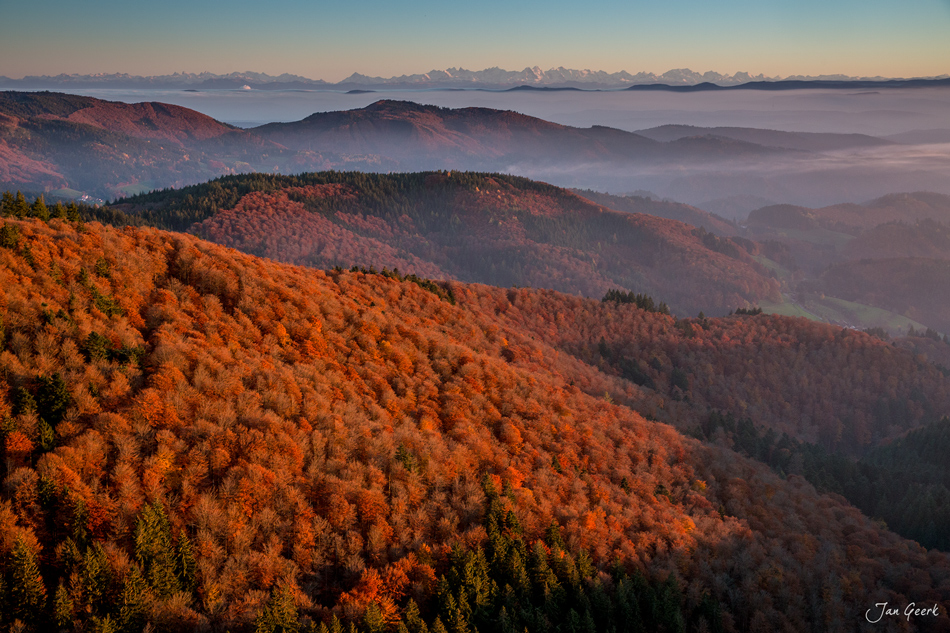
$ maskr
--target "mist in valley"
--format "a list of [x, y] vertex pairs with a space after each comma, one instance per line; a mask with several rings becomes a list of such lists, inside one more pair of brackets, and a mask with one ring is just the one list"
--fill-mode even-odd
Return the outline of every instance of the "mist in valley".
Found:
[[[791, 132], [867, 135], [881, 139], [881, 145], [803, 153], [777, 152], [772, 156], [737, 157], [711, 155], [683, 160], [618, 162], [549, 155], [541, 165], [537, 160], [493, 161], [474, 156], [451, 167], [462, 169], [493, 169], [571, 187], [586, 188], [618, 194], [644, 190], [661, 197], [692, 204], [741, 222], [753, 209], [778, 202], [818, 207], [843, 202], [861, 202], [898, 191], [932, 191], [950, 194], [950, 126], [945, 115], [950, 109], [950, 91], [938, 88], [866, 90], [740, 90], [682, 93], [662, 91], [519, 91], [451, 90], [372, 92], [356, 94], [331, 91], [264, 91], [230, 90], [208, 91], [84, 90], [83, 95], [126, 102], [159, 101], [191, 108], [227, 123], [250, 129], [271, 122], [299, 121], [314, 113], [359, 109], [386, 98], [451, 108], [478, 107], [514, 111], [544, 120], [580, 128], [603, 126], [634, 132], [670, 124], [713, 128], [724, 127], [770, 129]], [[376, 168], [383, 171], [439, 168], [438, 161], [422, 149], [417, 155], [394, 162], [383, 157]], [[293, 171], [293, 166], [280, 166], [280, 172]], [[702, 130], [703, 134], [717, 134], [717, 130]], [[330, 145], [326, 152], [342, 151]]]

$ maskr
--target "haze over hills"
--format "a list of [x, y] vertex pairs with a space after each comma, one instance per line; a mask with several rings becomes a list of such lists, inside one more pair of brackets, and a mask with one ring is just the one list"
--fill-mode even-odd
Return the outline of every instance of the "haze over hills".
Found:
[[[238, 89], [247, 86], [257, 89], [347, 89], [355, 87], [500, 88], [523, 85], [550, 86], [572, 86], [590, 88], [613, 88], [646, 84], [664, 84], [672, 86], [685, 86], [707, 83], [723, 86], [732, 86], [755, 82], [857, 82], [885, 82], [894, 80], [883, 77], [852, 77], [844, 75], [769, 77], [740, 72], [728, 76], [711, 70], [701, 74], [688, 69], [673, 69], [661, 74], [646, 72], [631, 73], [568, 69], [561, 67], [544, 70], [536, 66], [519, 71], [510, 71], [495, 67], [478, 71], [455, 68], [386, 78], [368, 76], [356, 73], [336, 83], [286, 73], [276, 76], [250, 71], [221, 74], [207, 73], [178, 73], [155, 76], [137, 76], [124, 73], [106, 74], [64, 74], [53, 76], [28, 76], [16, 79], [0, 76], [0, 88], [17, 89], [56, 89], [85, 87]], [[946, 75], [932, 79], [944, 79]]]
[[401, 166], [412, 170], [437, 168], [494, 169], [504, 165], [525, 169], [581, 168], [592, 163], [622, 166], [628, 163], [651, 163], [698, 162], [712, 159], [743, 159], [784, 153], [781, 150], [723, 137], [697, 135], [668, 142], [657, 142], [640, 135], [605, 127], [577, 128], [560, 125], [516, 113], [482, 108], [449, 109], [397, 101], [381, 100], [365, 108], [343, 112], [316, 113], [299, 122], [270, 124], [250, 129], [253, 133], [292, 149], [314, 151], [318, 148], [332, 147], [344, 153], [382, 155], [398, 160]]
[[350, 164], [355, 167], [386, 168], [377, 160], [364, 163], [335, 155], [289, 151], [259, 137], [186, 108], [157, 103], [127, 104], [65, 94], [4, 92], [0, 94], [0, 179], [3, 187], [33, 191], [61, 191], [63, 197], [77, 197], [83, 194], [106, 199], [133, 192], [171, 186], [183, 186], [235, 171], [274, 170], [297, 171]]
[[745, 226], [758, 229], [796, 228], [800, 229], [819, 228], [841, 231], [858, 236], [862, 231], [892, 222], [915, 223], [929, 219], [943, 224], [950, 222], [950, 195], [928, 192], [890, 194], [861, 204], [842, 204], [814, 209], [792, 205], [776, 205], [764, 207], [751, 212]]
[[[513, 112], [482, 108], [449, 109], [386, 99], [352, 111], [318, 113], [297, 122], [269, 124], [248, 130], [235, 129], [193, 112], [161, 106], [82, 101], [83, 110], [76, 110], [82, 98], [46, 93], [5, 93], [0, 104], [0, 142], [2, 186], [39, 192], [61, 190], [61, 195], [87, 195], [104, 199], [151, 189], [197, 183], [222, 174], [252, 171], [288, 173], [326, 169], [356, 169], [379, 172], [441, 169], [445, 168], [513, 173], [563, 186], [604, 191], [654, 190], [696, 203], [719, 197], [730, 200], [754, 198], [799, 203], [829, 199], [865, 199], [896, 190], [937, 190], [947, 187], [941, 156], [922, 153], [916, 148], [856, 135], [794, 134], [772, 131], [727, 129], [661, 141], [614, 128], [564, 126]], [[730, 219], [746, 217], [730, 202], [718, 211]], [[914, 169], [893, 170], [894, 160]], [[181, 120], [181, 129], [171, 132], [175, 120]], [[789, 149], [791, 143], [814, 149]], [[175, 137], [172, 145], [155, 141]]]
[[725, 127], [706, 128], [686, 125], [666, 125], [644, 130], [637, 130], [637, 134], [659, 141], [668, 142], [693, 137], [713, 136], [724, 137], [765, 146], [793, 149], [816, 152], [863, 147], [873, 147], [889, 145], [891, 141], [867, 135], [857, 134], [809, 133], [747, 128]]
[[[851, 186], [833, 166], [847, 154], [899, 152], [902, 146], [866, 135], [811, 134], [737, 128], [661, 127], [637, 134], [604, 127], [574, 128], [515, 113], [484, 108], [453, 109], [383, 100], [356, 110], [315, 114], [301, 121], [241, 130], [184, 108], [153, 103], [125, 104], [52, 93], [4, 93], [0, 99], [0, 187], [71, 197], [83, 195], [106, 199], [169, 186], [184, 186], [224, 174], [244, 171], [299, 172], [329, 169], [359, 169], [378, 172], [452, 168], [523, 173], [559, 184], [630, 188], [646, 178], [673, 181], [707, 195], [738, 180], [749, 193], [765, 183], [772, 197], [796, 199], [790, 189], [812, 196], [811, 182]], [[499, 283], [540, 285], [598, 297], [611, 284], [664, 297], [686, 315], [705, 310], [716, 314], [754, 303], [787, 313], [802, 314], [859, 327], [881, 326], [894, 333], [922, 327], [945, 327], [942, 313], [873, 300], [881, 291], [846, 297], [825, 287], [838, 304], [822, 297], [821, 273], [831, 264], [868, 257], [944, 257], [940, 233], [926, 227], [878, 227], [896, 219], [947, 222], [949, 205], [944, 194], [888, 195], [868, 205], [834, 205], [817, 212], [805, 207], [769, 207], [756, 210], [741, 233], [764, 244], [716, 242], [716, 235], [693, 235], [685, 241], [703, 245], [681, 252], [694, 271], [703, 271], [701, 253], [726, 248], [710, 257], [744, 257], [769, 271], [746, 268], [727, 281], [720, 272], [741, 265], [735, 258], [725, 269], [719, 263], [696, 276], [684, 271], [697, 293], [686, 301], [671, 276], [677, 265], [658, 266], [655, 253], [621, 274], [622, 258], [609, 264], [586, 243], [573, 255], [546, 237], [515, 257], [502, 256], [492, 272], [450, 268], [432, 258], [446, 243], [429, 252], [392, 243], [391, 261], [413, 262], [420, 274]], [[591, 193], [595, 201], [617, 209], [685, 221], [720, 236], [735, 237], [736, 228], [706, 212], [674, 203], [645, 203]], [[899, 181], [907, 176], [891, 169], [878, 172], [849, 168], [855, 183]], [[358, 235], [346, 226], [344, 244], [381, 244], [393, 236]], [[469, 245], [485, 257], [488, 242], [506, 237], [499, 224]], [[575, 263], [558, 272], [539, 264], [557, 248], [556, 260]], [[312, 255], [325, 266], [331, 261], [304, 247], [295, 257]], [[781, 281], [786, 300], [779, 300], [771, 274]], [[290, 217], [282, 217], [283, 231], [292, 230]], [[767, 216], [781, 217], [779, 225], [769, 227]]]
[[346, 112], [317, 113], [297, 123], [273, 124], [243, 131], [182, 108], [157, 104], [125, 104], [53, 93], [1, 93], [0, 98], [0, 139], [7, 159], [3, 166], [4, 186], [40, 190], [68, 188], [104, 197], [122, 190], [192, 184], [220, 174], [247, 170], [296, 172], [333, 167], [380, 171], [449, 168], [493, 170], [598, 171], [597, 165], [614, 164], [700, 162], [711, 158], [746, 160], [788, 152], [722, 137], [705, 136], [662, 143], [623, 131], [603, 127], [573, 128], [510, 112], [475, 108], [454, 110], [403, 102], [381, 101], [362, 109]]
[[923, 325], [944, 332], [950, 332], [950, 300], [946, 262], [950, 257], [950, 196], [925, 192], [889, 195], [863, 204], [845, 204], [815, 209], [789, 205], [771, 205], [752, 212], [742, 230], [746, 237], [764, 243], [776, 242], [784, 245], [787, 250], [784, 256], [775, 258], [781, 261], [786, 290], [795, 294], [795, 302], [806, 310], [834, 321], [863, 327], [882, 326], [893, 334]]
[[[840, 433], [896, 433], [947, 407], [948, 379], [913, 356], [866, 334], [776, 316], [678, 320], [624, 303], [591, 301], [550, 292], [404, 279], [396, 275], [305, 269], [262, 260], [178, 233], [7, 218], [0, 248], [3, 442], [0, 552], [18, 585], [1, 593], [0, 624], [47, 622], [243, 630], [314, 625], [368, 632], [387, 625], [440, 630], [444, 622], [487, 630], [502, 620], [536, 631], [556, 620], [587, 622], [595, 630], [639, 622], [647, 630], [846, 630], [866, 612], [869, 600], [946, 602], [950, 557], [899, 537], [837, 497], [820, 494], [798, 474], [783, 475], [725, 446], [766, 446], [794, 472], [812, 466], [796, 444], [706, 409], [706, 398], [721, 398], [727, 410], [782, 411], [799, 433], [827, 423], [826, 441], [833, 445]], [[880, 397], [886, 387], [900, 403], [912, 391], [914, 408], [883, 412]], [[945, 631], [947, 614], [913, 620], [920, 631]], [[700, 443], [675, 429], [692, 426], [722, 441]], [[650, 421], [635, 409], [646, 406], [676, 426]], [[719, 378], [733, 373], [743, 388], [723, 390]], [[923, 444], [940, 429], [927, 424]]]

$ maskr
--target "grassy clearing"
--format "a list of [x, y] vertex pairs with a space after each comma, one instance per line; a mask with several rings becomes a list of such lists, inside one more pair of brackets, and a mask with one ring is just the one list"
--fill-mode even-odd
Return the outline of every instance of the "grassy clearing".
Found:
[[63, 188], [61, 189], [52, 190], [47, 193], [47, 197], [69, 200], [79, 200], [84, 194], [80, 191], [68, 188]]
[[782, 316], [799, 317], [804, 317], [812, 320], [821, 321], [825, 320], [806, 310], [800, 305], [793, 302], [783, 295], [784, 302], [778, 303], [764, 300], [759, 301], [758, 305], [766, 314], [774, 314]]
[[925, 330], [927, 326], [904, 316], [876, 307], [828, 296], [814, 295], [800, 297], [795, 300], [783, 295], [784, 302], [778, 303], [761, 300], [759, 305], [765, 313], [785, 316], [804, 317], [809, 319], [862, 329], [882, 327], [893, 335], [905, 334], [911, 326], [918, 330]]
[[132, 196], [150, 192], [156, 188], [150, 181], [144, 181], [146, 182], [135, 183], [116, 188], [116, 190], [124, 196]]

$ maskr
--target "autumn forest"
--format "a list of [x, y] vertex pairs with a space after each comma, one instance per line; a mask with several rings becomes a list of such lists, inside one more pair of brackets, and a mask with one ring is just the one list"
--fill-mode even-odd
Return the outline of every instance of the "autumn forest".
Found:
[[[0, 477], [0, 621], [16, 630], [111, 631], [167, 630], [424, 632], [525, 631], [872, 631], [863, 614], [876, 602], [944, 604], [950, 597], [950, 482], [942, 457], [950, 440], [950, 372], [886, 337], [744, 308], [736, 285], [732, 315], [685, 317], [689, 292], [663, 297], [618, 290], [608, 262], [632, 256], [619, 245], [658, 223], [608, 214], [569, 193], [490, 175], [374, 177], [375, 187], [402, 188], [405, 205], [377, 216], [351, 213], [362, 174], [329, 174], [294, 183], [263, 181], [235, 197], [223, 182], [210, 185], [219, 202], [205, 211], [192, 193], [170, 202], [97, 208], [4, 196], [0, 232]], [[471, 284], [472, 269], [436, 267], [428, 262], [467, 262], [444, 253], [471, 241], [486, 186], [495, 199], [516, 187], [558, 204], [497, 217], [519, 244], [575, 258], [587, 248], [603, 257], [603, 300], [547, 290]], [[666, 263], [702, 248], [713, 254], [710, 275], [766, 279], [743, 243], [664, 223], [669, 245], [642, 264], [644, 278], [662, 278]], [[349, 222], [351, 238], [320, 260], [281, 241], [279, 209], [316, 221], [314, 236]], [[944, 610], [939, 617], [883, 622], [885, 630], [949, 630]], [[248, 247], [246, 222], [269, 222], [277, 242]], [[189, 235], [148, 225], [167, 223], [267, 257], [256, 257]], [[463, 195], [442, 185], [454, 176], [468, 193], [453, 215], [438, 210]], [[586, 228], [562, 214], [563, 204], [594, 217]], [[536, 267], [524, 264], [522, 279], [537, 279]], [[359, 239], [394, 246], [374, 251]]]

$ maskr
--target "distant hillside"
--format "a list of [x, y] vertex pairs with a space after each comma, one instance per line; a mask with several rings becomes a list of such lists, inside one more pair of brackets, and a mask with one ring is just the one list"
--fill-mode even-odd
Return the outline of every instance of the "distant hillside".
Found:
[[[0, 92], [0, 188], [43, 192], [67, 189], [105, 199], [158, 188], [191, 184], [227, 173], [279, 169], [297, 171], [345, 164], [345, 160], [335, 156], [290, 151], [186, 108], [157, 103], [126, 104], [55, 93], [26, 93]], [[357, 157], [352, 164], [364, 167]]]
[[760, 298], [777, 297], [777, 283], [753, 259], [754, 243], [714, 235], [673, 220], [609, 210], [557, 187], [510, 176], [453, 172], [382, 175], [329, 172], [291, 177], [244, 176], [223, 178], [207, 185], [134, 197], [117, 205], [127, 216], [111, 219], [116, 222], [141, 221], [158, 226], [188, 230], [213, 241], [277, 260], [321, 267], [361, 265], [397, 267], [404, 272], [505, 286], [533, 286], [598, 298], [613, 287], [661, 296], [680, 314], [724, 314], [735, 307], [753, 304]]
[[657, 141], [668, 142], [685, 138], [705, 136], [718, 136], [766, 146], [817, 152], [860, 147], [873, 147], [892, 144], [892, 141], [861, 134], [810, 133], [792, 132], [764, 129], [728, 127], [702, 127], [686, 125], [664, 125], [658, 127], [636, 131], [637, 134]]
[[919, 257], [945, 259], [950, 258], [950, 226], [930, 219], [889, 222], [864, 231], [845, 245], [843, 253], [847, 259], [876, 259], [902, 257]]
[[711, 160], [749, 160], [785, 156], [790, 150], [771, 148], [729, 138], [708, 136], [662, 143], [628, 132], [604, 127], [574, 128], [507, 111], [478, 108], [451, 109], [385, 100], [354, 111], [317, 113], [299, 122], [270, 124], [251, 130], [237, 129], [185, 108], [157, 103], [124, 104], [64, 94], [0, 92], [0, 187], [35, 192], [75, 191], [104, 199], [173, 186], [179, 187], [233, 172], [296, 173], [325, 169], [355, 169], [377, 172], [448, 169], [514, 172], [582, 184], [623, 181], [629, 165], [704, 164]]
[[139, 103], [133, 104], [105, 101], [88, 97], [50, 93], [29, 93], [1, 92], [0, 97], [0, 113], [25, 121], [38, 119], [58, 120], [87, 125], [138, 138], [176, 142], [184, 146], [191, 141], [200, 141], [231, 134], [242, 135], [240, 130], [187, 108], [161, 103]]
[[849, 300], [890, 310], [931, 326], [941, 332], [950, 332], [950, 261], [943, 259], [909, 258], [863, 260], [836, 264], [823, 273], [820, 278], [820, 287], [824, 292]]
[[[874, 601], [946, 603], [950, 557], [900, 538], [837, 497], [819, 494], [799, 475], [782, 476], [726, 447], [729, 430], [709, 423], [719, 440], [703, 443], [643, 417], [617, 399], [651, 399], [673, 419], [691, 404], [613, 375], [615, 362], [656, 338], [682, 341], [683, 355], [717, 346], [733, 353], [760, 330], [780, 355], [796, 353], [800, 320], [735, 316], [708, 325], [729, 332], [713, 346], [704, 324], [549, 292], [434, 283], [388, 275], [298, 268], [251, 257], [179, 233], [7, 218], [3, 221], [0, 251], [0, 415], [0, 556], [4, 570], [0, 624], [17, 629], [229, 630], [488, 631], [503, 623], [534, 633], [564, 622], [579, 630], [607, 631], [629, 626], [648, 631], [850, 630]], [[857, 390], [827, 388], [830, 394], [871, 402], [880, 395], [875, 380], [897, 388], [875, 362], [890, 356], [909, 363], [913, 358], [863, 334], [810, 324], [817, 335], [794, 367], [778, 357], [769, 372], [763, 348], [750, 346], [750, 366], [734, 365], [736, 378], [766, 386], [802, 369], [816, 381], [853, 381]], [[623, 335], [621, 355], [605, 350], [603, 371], [549, 341], [577, 330], [578, 316], [587, 327], [581, 336]], [[926, 381], [916, 397], [934, 404], [940, 377], [900, 370], [896, 384]], [[687, 395], [705, 381], [670, 371], [674, 394]], [[939, 616], [912, 620], [920, 631], [941, 631], [950, 623], [942, 609]], [[842, 362], [858, 364], [869, 371], [838, 372]]]
[[794, 303], [768, 307], [785, 314], [804, 313], [860, 328], [883, 327], [893, 335], [905, 334], [910, 327], [931, 327], [943, 332], [950, 331], [950, 289], [942, 271], [950, 257], [950, 196], [927, 192], [888, 195], [863, 204], [842, 204], [816, 209], [791, 205], [771, 205], [752, 211], [744, 227], [743, 235], [762, 244], [782, 244], [785, 254], [773, 253], [773, 257], [782, 260], [778, 275], [785, 284], [785, 291], [794, 294]]
[[561, 125], [513, 112], [479, 108], [452, 109], [401, 101], [381, 100], [365, 108], [341, 112], [316, 113], [299, 122], [269, 124], [251, 129], [253, 133], [291, 149], [313, 151], [331, 147], [342, 153], [382, 155], [398, 160], [404, 170], [444, 169], [499, 170], [507, 166], [544, 167], [555, 165], [613, 164], [635, 162], [678, 162], [777, 154], [780, 150], [735, 140], [708, 136], [660, 143], [636, 134], [606, 127], [577, 128]]
[[950, 196], [931, 192], [890, 194], [863, 204], [839, 204], [817, 209], [788, 205], [772, 205], [751, 212], [746, 224], [757, 229], [778, 228], [795, 228], [804, 229], [817, 227], [854, 234], [890, 222], [911, 223], [924, 220], [932, 220], [943, 223], [950, 223]]
[[615, 210], [633, 213], [641, 213], [679, 221], [697, 227], [701, 227], [718, 235], [725, 236], [735, 236], [738, 232], [735, 226], [723, 218], [689, 205], [673, 202], [655, 200], [650, 198], [635, 195], [619, 196], [607, 194], [590, 190], [580, 190], [574, 189], [575, 193], [596, 203]]

